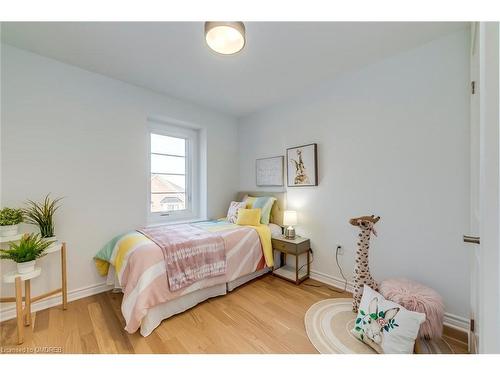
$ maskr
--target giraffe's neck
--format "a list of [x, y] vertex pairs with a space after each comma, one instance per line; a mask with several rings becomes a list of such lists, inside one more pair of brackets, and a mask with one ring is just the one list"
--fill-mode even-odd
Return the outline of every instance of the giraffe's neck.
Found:
[[369, 269], [368, 257], [369, 249], [369, 245], [371, 234], [371, 229], [363, 229], [360, 233], [360, 238], [358, 244], [359, 248], [359, 252], [356, 258], [356, 267], [360, 268]]

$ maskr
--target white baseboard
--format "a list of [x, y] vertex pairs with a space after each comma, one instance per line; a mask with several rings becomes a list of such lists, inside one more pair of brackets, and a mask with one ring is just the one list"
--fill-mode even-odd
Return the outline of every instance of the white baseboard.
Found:
[[[74, 290], [68, 292], [68, 301], [74, 301], [89, 296], [97, 294], [113, 289], [113, 286], [107, 285], [106, 283], [102, 283]], [[346, 283], [343, 279], [317, 271], [311, 270], [310, 278], [332, 286], [343, 291]], [[445, 325], [458, 330], [469, 333], [469, 319], [449, 313], [445, 313], [444, 320]], [[59, 295], [32, 304], [32, 311], [34, 312], [60, 305], [61, 303], [61, 296]], [[0, 310], [0, 322], [15, 318], [16, 315], [15, 306], [13, 305]], [[346, 290], [351, 293], [353, 289], [353, 283], [348, 280]]]
[[[104, 292], [113, 289], [113, 286], [108, 285], [105, 283], [101, 283], [73, 290], [68, 292], [68, 302], [80, 299], [86, 297]], [[52, 297], [33, 303], [31, 308], [32, 312], [43, 310], [48, 308], [56, 306], [61, 305], [62, 301], [61, 299], [61, 295], [57, 295]], [[12, 302], [12, 306], [10, 306], [0, 309], [0, 322], [15, 318], [16, 316], [16, 311], [15, 306]]]
[[346, 291], [352, 293], [353, 289], [353, 284], [351, 281], [347, 281], [347, 288], [346, 283], [343, 279], [317, 271], [311, 270], [310, 274], [310, 278], [324, 283], [332, 286], [343, 291], [345, 287]]
[[[465, 332], [469, 333], [469, 320], [463, 317], [459, 316], [449, 313], [445, 313], [443, 324], [447, 326], [454, 329]], [[345, 281], [343, 279], [317, 271], [311, 270], [310, 277], [311, 279], [319, 281], [332, 286], [338, 289], [344, 290], [345, 285]], [[353, 283], [348, 280], [346, 290], [352, 293], [353, 289]]]
[[469, 319], [449, 313], [445, 312], [444, 321], [444, 325], [464, 332], [469, 333]]

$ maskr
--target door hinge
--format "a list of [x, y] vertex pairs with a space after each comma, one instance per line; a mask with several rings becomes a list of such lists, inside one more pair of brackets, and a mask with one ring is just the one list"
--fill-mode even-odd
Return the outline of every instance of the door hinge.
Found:
[[475, 94], [476, 90], [476, 83], [475, 81], [471, 81], [471, 93], [474, 94]]
[[467, 235], [463, 235], [463, 241], [466, 243], [470, 243], [479, 245], [480, 243], [480, 237]]
[[473, 332], [475, 331], [475, 321], [474, 319], [470, 319], [470, 331]]

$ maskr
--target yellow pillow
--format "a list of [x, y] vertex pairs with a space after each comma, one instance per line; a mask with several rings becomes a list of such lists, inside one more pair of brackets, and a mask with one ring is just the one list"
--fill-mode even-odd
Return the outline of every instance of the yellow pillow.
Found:
[[245, 209], [239, 208], [238, 213], [236, 224], [239, 225], [246, 225], [257, 226], [260, 224], [261, 214], [261, 210], [260, 208], [250, 209]]

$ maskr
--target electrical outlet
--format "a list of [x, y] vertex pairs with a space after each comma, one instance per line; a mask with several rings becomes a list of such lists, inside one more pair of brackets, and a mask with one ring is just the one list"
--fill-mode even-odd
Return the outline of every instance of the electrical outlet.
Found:
[[336, 244], [336, 252], [338, 249], [338, 254], [341, 255], [345, 254], [344, 253], [344, 249], [342, 245], [340, 244]]

